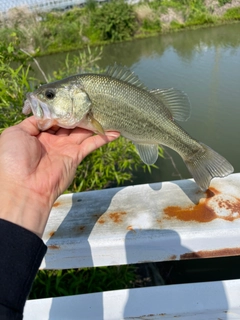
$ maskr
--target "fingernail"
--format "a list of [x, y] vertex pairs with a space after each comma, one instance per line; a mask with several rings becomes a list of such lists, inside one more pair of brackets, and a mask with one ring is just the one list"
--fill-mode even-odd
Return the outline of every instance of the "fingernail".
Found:
[[106, 132], [107, 136], [112, 137], [119, 137], [120, 135], [120, 133], [118, 132]]

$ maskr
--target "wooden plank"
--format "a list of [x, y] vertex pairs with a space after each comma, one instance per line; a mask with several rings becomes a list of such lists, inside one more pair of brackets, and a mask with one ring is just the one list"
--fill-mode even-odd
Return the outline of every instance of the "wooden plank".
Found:
[[208, 192], [202, 192], [192, 180], [187, 180], [141, 185], [64, 195], [57, 200], [52, 210], [44, 235], [44, 240], [49, 248], [41, 268], [53, 269], [128, 264], [150, 261], [161, 261], [175, 259], [183, 259], [238, 255], [240, 251], [240, 195], [240, 173], [221, 179], [214, 179]]
[[134, 319], [170, 319], [193, 320], [240, 320], [240, 301], [239, 297], [240, 287], [240, 280], [230, 281], [175, 285], [126, 290], [121, 290], [92, 294], [28, 301], [25, 308], [24, 320], [40, 320], [44, 319], [55, 320], [75, 320], [84, 319], [109, 320]]

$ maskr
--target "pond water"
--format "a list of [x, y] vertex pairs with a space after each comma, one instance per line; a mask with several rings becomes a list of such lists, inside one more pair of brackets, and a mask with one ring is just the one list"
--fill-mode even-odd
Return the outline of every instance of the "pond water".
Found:
[[[210, 146], [229, 160], [234, 167], [236, 172], [240, 172], [240, 63], [240, 23], [195, 30], [187, 30], [175, 33], [139, 40], [109, 45], [105, 46], [103, 50], [103, 58], [99, 64], [101, 68], [116, 62], [127, 66], [132, 69], [149, 88], [161, 88], [174, 87], [184, 91], [188, 94], [192, 105], [191, 116], [189, 120], [180, 124], [190, 135]], [[137, 173], [134, 183], [144, 183], [179, 179], [191, 177], [180, 157], [173, 151], [166, 149], [168, 153], [175, 163], [177, 171], [174, 167], [171, 160], [159, 158], [157, 164], [159, 168], [153, 170], [152, 174]], [[42, 67], [47, 73], [57, 69], [60, 63], [64, 61], [66, 54], [59, 54], [38, 59]]]

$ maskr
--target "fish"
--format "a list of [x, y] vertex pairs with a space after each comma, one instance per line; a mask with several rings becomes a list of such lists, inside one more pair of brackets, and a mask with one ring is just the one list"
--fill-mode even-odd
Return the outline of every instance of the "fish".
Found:
[[186, 121], [190, 115], [191, 106], [188, 96], [182, 91], [174, 88], [154, 89], [148, 89], [140, 80], [137, 75], [125, 66], [114, 65], [108, 67], [104, 73], [85, 73], [71, 76], [64, 79], [42, 85], [33, 92], [27, 93], [22, 112], [27, 115], [32, 112], [36, 118], [40, 130], [47, 130], [54, 125], [69, 129], [80, 127], [104, 135], [106, 131], [118, 131], [123, 136], [133, 142], [142, 161], [148, 165], [154, 164], [158, 157], [158, 146], [162, 145], [171, 148], [181, 156], [192, 176], [201, 190], [206, 191], [209, 187], [211, 180], [216, 177], [225, 177], [234, 171], [233, 167], [225, 158], [203, 143], [194, 139], [179, 125], [177, 121]]

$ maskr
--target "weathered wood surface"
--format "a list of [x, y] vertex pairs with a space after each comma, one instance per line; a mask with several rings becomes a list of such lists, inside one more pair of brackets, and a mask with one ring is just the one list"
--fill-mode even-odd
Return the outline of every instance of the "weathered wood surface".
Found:
[[[89, 192], [71, 195], [63, 195], [56, 202], [52, 210], [44, 235], [44, 240], [49, 248], [42, 267], [58, 269], [79, 267], [127, 264], [149, 261], [159, 261], [175, 259], [186, 259], [236, 255], [240, 254], [240, 174], [234, 174], [224, 179], [214, 179], [208, 192], [201, 192], [193, 181], [189, 180], [151, 184]], [[69, 320], [82, 319], [80, 320], [161, 319], [206, 320], [240, 320], [240, 280], [164, 286], [107, 292], [67, 297], [32, 300], [27, 302], [24, 314], [24, 320]]]
[[240, 248], [240, 174], [233, 174], [226, 178], [213, 180], [209, 191], [203, 193], [192, 180], [187, 180], [141, 185], [64, 195], [57, 200], [52, 210], [44, 235], [44, 240], [49, 248], [41, 268], [52, 269], [128, 264], [141, 262], [210, 257], [239, 255]]
[[239, 297], [240, 287], [240, 279], [234, 281], [212, 282], [191, 284], [173, 285], [136, 289], [126, 290], [120, 290], [93, 294], [72, 296], [68, 297], [28, 301], [25, 310], [24, 320], [107, 320], [136, 319], [153, 320], [157, 319], [202, 320], [240, 320], [240, 301]]

